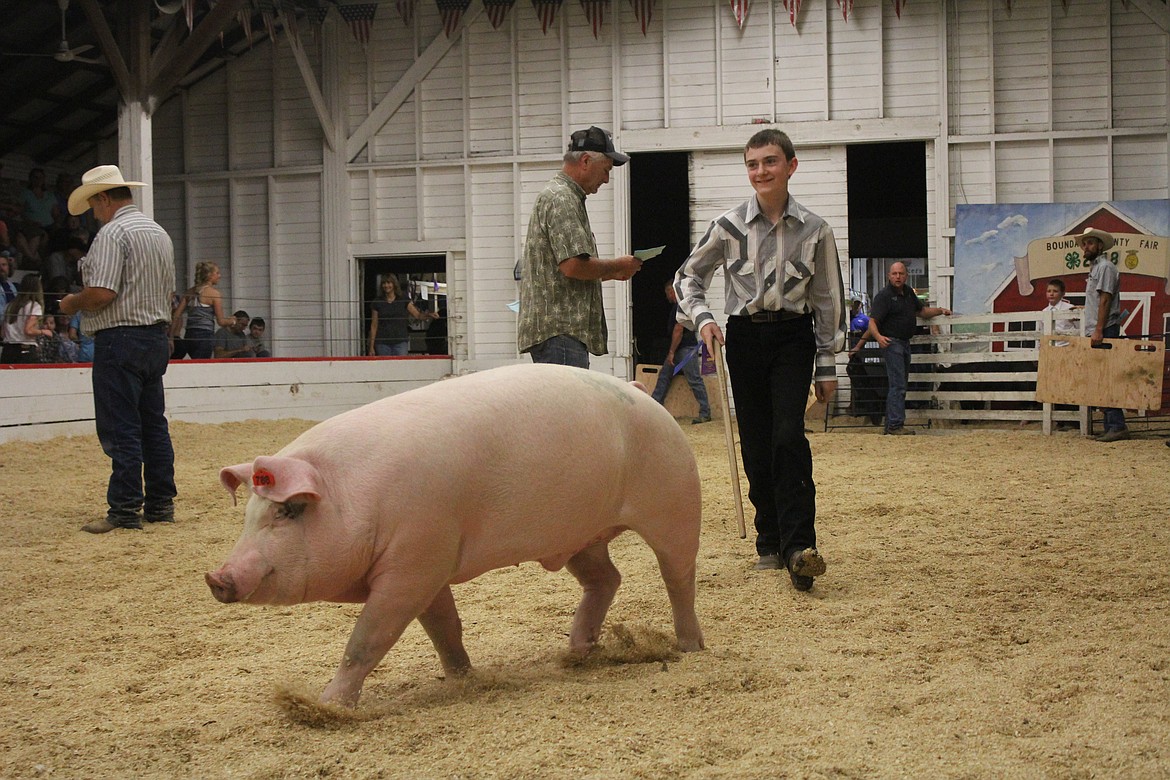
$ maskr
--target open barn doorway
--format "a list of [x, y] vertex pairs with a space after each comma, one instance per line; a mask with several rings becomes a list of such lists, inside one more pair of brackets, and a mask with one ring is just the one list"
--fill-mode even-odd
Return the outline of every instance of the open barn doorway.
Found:
[[689, 154], [684, 152], [634, 154], [630, 158], [631, 250], [637, 250], [666, 245], [662, 255], [648, 261], [631, 281], [633, 356], [635, 364], [661, 365], [669, 348], [668, 324], [673, 307], [665, 298], [664, 285], [671, 279], [690, 251], [689, 223], [690, 219]]
[[398, 282], [402, 296], [409, 298], [421, 313], [438, 312], [438, 319], [409, 320], [409, 355], [449, 355], [446, 265], [446, 255], [409, 255], [399, 256], [365, 257], [360, 259], [360, 280], [362, 316], [362, 329], [356, 355], [367, 354], [371, 316], [371, 302], [381, 297], [381, 283], [387, 275], [393, 275]]
[[849, 239], [850, 275], [847, 285], [849, 294], [867, 304], [874, 294], [885, 286], [888, 269], [894, 262], [903, 261], [909, 273], [908, 283], [921, 295], [928, 295], [927, 258], [928, 243], [927, 220], [926, 146], [923, 141], [882, 143], [854, 144], [847, 146], [848, 235]]

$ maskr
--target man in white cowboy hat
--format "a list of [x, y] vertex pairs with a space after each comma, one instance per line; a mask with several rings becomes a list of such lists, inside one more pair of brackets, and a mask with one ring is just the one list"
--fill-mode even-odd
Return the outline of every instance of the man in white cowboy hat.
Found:
[[[1114, 262], [1110, 261], [1106, 253], [1114, 246], [1115, 240], [1111, 234], [1098, 228], [1089, 227], [1076, 237], [1082, 251], [1085, 265], [1091, 266], [1086, 282], [1085, 301], [1085, 332], [1089, 334], [1093, 345], [1099, 345], [1107, 338], [1118, 338], [1120, 334], [1121, 318], [1120, 309], [1120, 274]], [[1095, 438], [1099, 441], [1108, 442], [1128, 439], [1129, 435], [1122, 410], [1115, 408], [1103, 408], [1103, 433]]]
[[163, 228], [133, 205], [131, 188], [146, 186], [143, 182], [125, 181], [117, 166], [105, 165], [88, 170], [67, 201], [70, 214], [81, 215], [91, 208], [102, 225], [80, 265], [84, 289], [61, 300], [60, 307], [65, 314], [84, 312], [85, 330], [94, 336], [94, 354], [92, 374], [96, 429], [103, 450], [113, 461], [107, 493], [107, 516], [84, 525], [81, 530], [101, 534], [118, 528], [142, 529], [142, 519], [153, 523], [174, 521], [174, 455], [165, 413], [163, 380], [170, 352], [167, 333], [171, 317], [170, 301], [175, 287], [173, 243]]

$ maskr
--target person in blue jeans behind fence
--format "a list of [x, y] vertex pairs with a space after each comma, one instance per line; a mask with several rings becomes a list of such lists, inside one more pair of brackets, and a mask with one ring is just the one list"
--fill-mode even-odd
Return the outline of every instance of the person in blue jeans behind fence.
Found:
[[692, 419], [692, 424], [699, 424], [711, 421], [709, 400], [701, 373], [702, 355], [694, 332], [678, 321], [679, 308], [672, 278], [665, 283], [665, 295], [672, 304], [669, 326], [671, 337], [669, 349], [665, 360], [660, 369], [656, 385], [651, 397], [661, 404], [665, 405], [665, 399], [673, 379], [677, 372], [682, 372], [699, 406], [698, 416]]
[[[1121, 326], [1120, 293], [1120, 274], [1115, 260], [1111, 261], [1107, 253], [1115, 244], [1115, 238], [1106, 231], [1090, 227], [1076, 238], [1083, 254], [1083, 265], [1091, 267], [1086, 280], [1085, 299], [1085, 332], [1089, 335], [1094, 348], [1102, 345], [1105, 339], [1119, 338]], [[1129, 439], [1129, 432], [1125, 423], [1123, 411], [1119, 408], [1102, 408], [1104, 432], [1094, 438], [1098, 441], [1109, 442]]]
[[858, 346], [868, 339], [874, 339], [881, 347], [887, 373], [888, 385], [886, 404], [886, 423], [883, 433], [891, 435], [913, 435], [913, 431], [905, 428], [905, 399], [911, 360], [909, 340], [914, 333], [917, 317], [929, 319], [939, 315], [952, 315], [951, 309], [925, 306], [912, 287], [906, 284], [907, 270], [903, 262], [895, 262], [888, 271], [888, 285], [874, 296], [871, 306], [868, 329]]

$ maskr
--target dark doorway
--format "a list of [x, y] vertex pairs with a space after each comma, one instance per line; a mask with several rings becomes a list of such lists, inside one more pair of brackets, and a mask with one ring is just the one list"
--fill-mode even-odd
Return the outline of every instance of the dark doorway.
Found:
[[847, 146], [847, 168], [849, 255], [853, 258], [926, 258], [927, 249], [926, 151], [924, 142], [898, 142], [892, 143], [858, 144]]
[[420, 256], [375, 257], [361, 258], [362, 323], [361, 340], [357, 354], [366, 355], [371, 318], [370, 303], [381, 295], [381, 283], [385, 275], [395, 275], [403, 296], [410, 298], [420, 312], [425, 313], [432, 311], [439, 313], [439, 319], [410, 320], [410, 354], [448, 355], [449, 351], [447, 331], [447, 316], [446, 255], [422, 255]]
[[684, 152], [633, 154], [630, 164], [631, 251], [666, 245], [661, 255], [646, 262], [642, 269], [631, 281], [633, 352], [635, 364], [661, 364], [669, 347], [668, 323], [673, 307], [665, 297], [664, 286], [672, 277], [690, 252], [689, 154]]
[[927, 294], [926, 266], [928, 247], [927, 219], [926, 142], [895, 142], [851, 145], [847, 147], [847, 184], [850, 273], [847, 292], [866, 303], [885, 285], [888, 266], [897, 261], [905, 262], [910, 275], [909, 284], [921, 294]]

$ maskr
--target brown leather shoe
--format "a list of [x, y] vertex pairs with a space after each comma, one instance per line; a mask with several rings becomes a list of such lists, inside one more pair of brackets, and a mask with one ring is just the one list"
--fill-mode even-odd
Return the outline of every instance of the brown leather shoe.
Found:
[[104, 517], [100, 519], [93, 521], [82, 526], [81, 530], [93, 534], [102, 534], [120, 528], [132, 530], [141, 530], [142, 527], [140, 523], [123, 525], [116, 525], [110, 521], [108, 517]]
[[773, 554], [761, 555], [758, 562], [754, 567], [755, 571], [778, 570], [781, 568], [780, 555], [777, 553]]
[[114, 530], [119, 527], [110, 523], [108, 519], [104, 517], [100, 519], [92, 521], [82, 526], [81, 530], [93, 534], [101, 534]]

